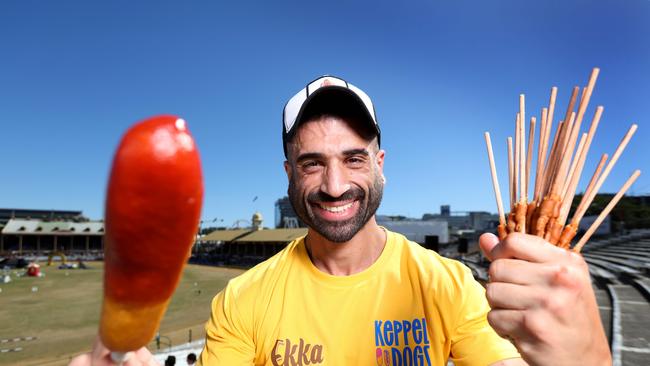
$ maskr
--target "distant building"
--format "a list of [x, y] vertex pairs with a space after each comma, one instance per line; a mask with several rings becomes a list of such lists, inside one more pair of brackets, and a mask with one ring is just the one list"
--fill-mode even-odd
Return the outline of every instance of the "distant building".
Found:
[[82, 211], [3, 208], [0, 208], [0, 254], [39, 254], [55, 252], [64, 250], [69, 251], [87, 252], [95, 250], [101, 251], [103, 247], [103, 222], [92, 222], [82, 215]]
[[103, 251], [104, 237], [104, 222], [86, 222], [63, 221], [48, 221], [37, 219], [10, 219], [0, 231], [0, 254], [14, 254], [21, 255], [32, 254], [39, 255], [62, 252], [69, 253], [99, 253]]
[[425, 213], [421, 219], [425, 221], [434, 220], [444, 220], [448, 222], [450, 233], [454, 234], [458, 232], [465, 232], [468, 230], [472, 230], [478, 232], [489, 231], [493, 231], [498, 224], [498, 215], [487, 212], [479, 211], [474, 211], [452, 212], [449, 205], [442, 205], [440, 209], [440, 214]]
[[440, 215], [446, 217], [450, 216], [451, 214], [451, 212], [450, 205], [441, 205], [440, 208]]
[[275, 204], [275, 228], [302, 228], [306, 227], [298, 217], [293, 209], [288, 197], [286, 196], [282, 198], [277, 200]]
[[449, 233], [447, 221], [441, 219], [429, 220], [423, 220], [400, 217], [394, 217], [381, 215], [377, 215], [376, 219], [378, 224], [390, 230], [401, 234], [405, 236], [410, 240], [418, 243], [424, 245], [427, 239], [427, 236], [436, 237], [439, 243], [449, 243]]

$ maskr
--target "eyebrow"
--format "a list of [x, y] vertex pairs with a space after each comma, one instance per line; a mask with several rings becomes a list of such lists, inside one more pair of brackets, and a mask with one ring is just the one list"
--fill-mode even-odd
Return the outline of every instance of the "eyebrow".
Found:
[[342, 155], [348, 156], [359, 155], [368, 156], [370, 155], [367, 149], [363, 148], [360, 148], [356, 149], [345, 150]]
[[300, 155], [299, 155], [296, 160], [297, 163], [299, 163], [306, 160], [313, 159], [320, 159], [324, 158], [324, 155], [320, 153], [305, 153]]
[[[313, 159], [324, 159], [325, 155], [321, 153], [312, 152], [308, 153], [303, 153], [297, 157], [296, 162], [299, 163], [306, 160]], [[370, 155], [367, 149], [361, 148], [356, 149], [352, 149], [343, 151], [343, 156], [348, 156], [361, 155], [366, 157]]]

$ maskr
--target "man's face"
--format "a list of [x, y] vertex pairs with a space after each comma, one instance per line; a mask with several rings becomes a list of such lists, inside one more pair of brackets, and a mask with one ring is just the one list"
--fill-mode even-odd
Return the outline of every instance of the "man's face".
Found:
[[288, 160], [285, 165], [289, 180], [288, 196], [296, 213], [304, 223], [328, 240], [334, 242], [347, 242], [362, 228], [375, 213], [381, 201], [383, 190], [383, 168], [384, 150], [378, 150], [376, 141], [364, 138], [358, 134], [352, 124], [337, 117], [325, 116], [302, 124], [288, 147]]

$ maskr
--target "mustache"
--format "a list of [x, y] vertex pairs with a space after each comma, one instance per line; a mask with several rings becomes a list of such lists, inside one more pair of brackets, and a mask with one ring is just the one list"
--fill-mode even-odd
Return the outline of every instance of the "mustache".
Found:
[[341, 195], [337, 197], [334, 197], [326, 193], [319, 190], [319, 191], [308, 194], [307, 199], [310, 203], [319, 202], [326, 202], [330, 203], [343, 201], [354, 200], [363, 200], [365, 197], [365, 192], [359, 188], [355, 187], [345, 192]]

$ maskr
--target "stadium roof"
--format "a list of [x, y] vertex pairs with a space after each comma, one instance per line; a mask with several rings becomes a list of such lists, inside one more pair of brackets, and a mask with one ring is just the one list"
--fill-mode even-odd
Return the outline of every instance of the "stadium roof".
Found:
[[249, 234], [239, 238], [234, 241], [237, 242], [288, 242], [296, 239], [307, 234], [307, 228], [283, 228], [279, 229], [272, 229], [260, 230], [254, 231]]
[[216, 230], [199, 239], [200, 242], [219, 241], [231, 241], [251, 231], [250, 229], [236, 229], [232, 230]]
[[306, 235], [308, 229], [304, 228], [283, 228], [279, 229], [270, 229], [254, 230], [246, 229], [224, 230], [218, 230], [214, 231], [198, 240], [202, 242], [219, 241], [241, 243], [258, 242], [271, 242], [285, 243], [293, 240], [299, 237]]
[[60, 221], [48, 221], [24, 219], [10, 219], [2, 229], [2, 234], [7, 235], [104, 235], [104, 222], [82, 222]]

